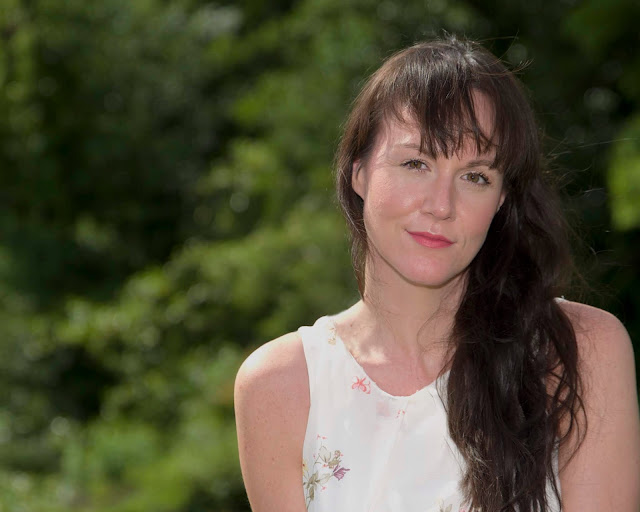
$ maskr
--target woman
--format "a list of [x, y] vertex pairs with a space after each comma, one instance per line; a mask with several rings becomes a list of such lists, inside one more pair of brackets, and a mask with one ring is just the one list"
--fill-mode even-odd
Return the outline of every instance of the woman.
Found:
[[602, 310], [560, 299], [570, 263], [562, 217], [549, 187], [544, 180], [535, 118], [518, 81], [497, 59], [477, 45], [452, 39], [418, 44], [393, 56], [370, 78], [354, 104], [337, 155], [337, 192], [352, 235], [352, 256], [362, 298], [354, 307], [263, 345], [241, 366], [236, 383], [236, 409], [241, 467], [251, 505], [255, 512], [352, 511], [617, 511], [637, 512], [640, 506], [640, 429], [632, 346], [621, 322]]

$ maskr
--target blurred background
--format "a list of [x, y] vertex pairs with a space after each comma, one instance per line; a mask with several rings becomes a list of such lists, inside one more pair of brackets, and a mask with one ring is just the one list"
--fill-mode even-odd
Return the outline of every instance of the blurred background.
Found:
[[246, 0], [210, 2], [193, 0], [1, 0], [0, 17], [0, 511], [166, 512], [249, 511], [237, 461], [232, 399], [233, 379], [241, 360], [259, 344], [350, 305], [358, 298], [349, 260], [346, 232], [333, 196], [332, 157], [349, 105], [363, 81], [392, 51], [445, 30], [484, 41], [493, 52], [515, 67], [528, 63], [520, 75], [528, 87], [546, 135], [546, 150], [564, 185], [565, 208], [576, 228], [578, 261], [591, 289], [578, 298], [614, 312], [626, 324], [640, 352], [640, 47], [638, 0]]

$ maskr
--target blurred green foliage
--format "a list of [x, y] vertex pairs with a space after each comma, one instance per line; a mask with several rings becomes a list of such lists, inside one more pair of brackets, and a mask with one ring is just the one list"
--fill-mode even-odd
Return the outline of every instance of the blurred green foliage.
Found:
[[350, 0], [240, 0], [233, 2], [137, 0], [4, 0], [0, 12], [0, 296], [0, 511], [163, 512], [248, 511], [237, 460], [232, 401], [233, 379], [240, 362], [254, 346], [351, 304], [358, 294], [349, 264], [346, 231], [333, 198], [331, 164], [342, 121], [364, 77], [394, 50], [445, 30], [476, 37], [515, 67], [531, 62], [519, 73], [528, 86], [546, 132], [552, 166], [568, 178], [566, 206], [585, 244], [578, 256], [594, 292], [586, 299], [619, 315], [635, 338], [640, 340], [640, 260], [640, 63], [636, 22], [640, 8], [634, 0], [543, 1], [539, 0]]

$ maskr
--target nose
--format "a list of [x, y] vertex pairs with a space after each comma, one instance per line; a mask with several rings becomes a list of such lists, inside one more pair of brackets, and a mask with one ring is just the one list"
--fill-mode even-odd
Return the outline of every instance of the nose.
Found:
[[422, 207], [422, 211], [435, 217], [442, 220], [448, 219], [454, 216], [455, 189], [451, 180], [447, 175], [440, 175], [431, 182], [427, 184]]

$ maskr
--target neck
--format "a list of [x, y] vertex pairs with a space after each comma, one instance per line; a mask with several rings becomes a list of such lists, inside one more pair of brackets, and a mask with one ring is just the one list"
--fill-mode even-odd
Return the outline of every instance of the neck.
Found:
[[365, 293], [360, 304], [361, 314], [366, 317], [377, 333], [384, 335], [375, 337], [395, 353], [412, 357], [421, 354], [429, 353], [444, 360], [448, 347], [448, 339], [453, 323], [454, 316], [461, 299], [463, 288], [463, 279], [459, 278], [439, 287], [429, 287], [409, 282], [384, 265], [379, 269], [368, 261], [365, 271]]

